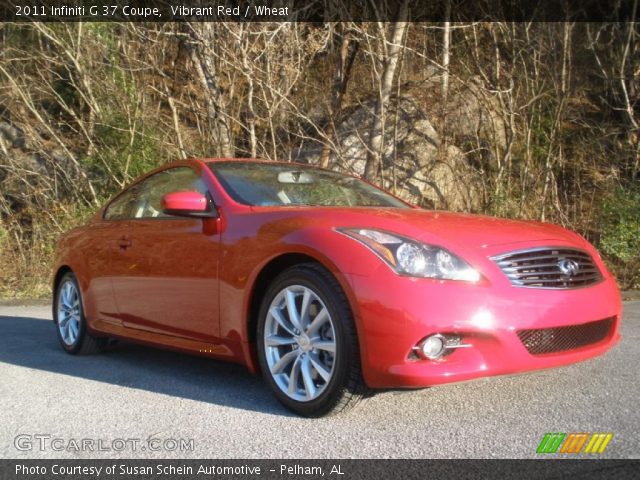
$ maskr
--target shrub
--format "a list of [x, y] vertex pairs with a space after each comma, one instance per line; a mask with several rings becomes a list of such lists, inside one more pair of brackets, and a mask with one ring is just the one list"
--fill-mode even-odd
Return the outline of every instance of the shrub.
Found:
[[620, 187], [613, 191], [603, 202], [600, 227], [601, 228], [600, 247], [607, 257], [612, 268], [623, 288], [632, 288], [640, 286], [640, 187]]

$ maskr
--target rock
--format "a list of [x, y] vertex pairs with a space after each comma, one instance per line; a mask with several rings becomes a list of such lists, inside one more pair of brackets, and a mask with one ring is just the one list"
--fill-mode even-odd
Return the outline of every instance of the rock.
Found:
[[[459, 211], [473, 211], [479, 209], [479, 187], [475, 176], [471, 168], [467, 165], [464, 153], [455, 146], [450, 145], [441, 159], [430, 162], [427, 168], [411, 168], [407, 171], [413, 174], [408, 174], [400, 181], [396, 183], [396, 189], [391, 185], [384, 186], [391, 190], [395, 190], [400, 197], [411, 203]], [[434, 155], [438, 155], [437, 151]]]
[[[384, 186], [410, 202], [432, 207], [469, 211], [477, 210], [480, 206], [480, 191], [473, 179], [473, 171], [461, 150], [452, 144], [443, 148], [441, 137], [425, 111], [414, 97], [405, 94], [398, 102], [392, 99], [386, 113], [386, 124], [382, 155]], [[364, 174], [375, 101], [371, 101], [362, 105], [346, 115], [337, 127], [339, 150], [330, 155], [330, 167], [360, 176]], [[296, 151], [295, 160], [311, 163], [317, 163], [322, 147], [316, 144], [303, 146]]]
[[0, 121], [0, 136], [8, 145], [5, 146], [16, 148], [23, 148], [25, 144], [25, 140], [24, 135], [22, 131], [16, 127], [5, 121]]
[[[5, 191], [1, 186], [4, 179], [7, 177], [8, 173], [8, 169], [4, 168], [0, 168], [0, 192]], [[1, 149], [0, 152], [0, 166], [3, 166], [8, 164], [8, 158]]]
[[54, 148], [50, 154], [51, 161], [55, 162], [58, 169], [64, 170], [68, 172], [75, 172], [76, 168], [68, 154], [63, 149], [59, 148]]
[[25, 174], [33, 173], [47, 175], [46, 161], [41, 156], [35, 153], [26, 153], [20, 150], [13, 150], [10, 152], [11, 158], [11, 163], [17, 167], [25, 171]]
[[474, 78], [462, 84], [454, 84], [453, 88], [448, 97], [447, 113], [445, 119], [448, 131], [457, 145], [464, 143], [470, 143], [475, 146], [478, 142], [493, 146], [499, 150], [506, 150], [507, 142], [506, 124], [500, 114], [501, 106], [498, 98], [482, 88], [480, 79]]

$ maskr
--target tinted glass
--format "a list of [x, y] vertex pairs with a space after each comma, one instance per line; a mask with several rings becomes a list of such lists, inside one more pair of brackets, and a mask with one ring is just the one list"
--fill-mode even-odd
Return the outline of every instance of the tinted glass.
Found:
[[142, 191], [141, 184], [136, 184], [121, 194], [113, 201], [108, 206], [104, 216], [105, 219], [114, 220], [120, 220], [132, 218], [132, 213], [135, 209], [136, 205], [140, 204], [143, 200], [141, 196]]
[[207, 189], [205, 183], [195, 171], [187, 167], [178, 167], [159, 172], [133, 186], [119, 196], [110, 204], [105, 213], [105, 218], [113, 220], [120, 219], [168, 217], [170, 216], [162, 212], [161, 199], [165, 194], [178, 191], [196, 191], [203, 194], [207, 194]]
[[358, 179], [338, 173], [305, 166], [246, 162], [221, 162], [208, 164], [225, 189], [233, 199], [243, 204], [260, 206], [289, 205], [339, 206], [364, 207], [384, 207], [409, 208], [406, 204], [386, 193]]
[[196, 191], [203, 194], [207, 193], [206, 187], [200, 176], [195, 173], [191, 168], [185, 167], [166, 170], [158, 173], [150, 177], [143, 182], [144, 186], [146, 200], [143, 206], [135, 213], [134, 218], [143, 218], [164, 217], [171, 216], [162, 212], [161, 201], [163, 196], [171, 192], [184, 191]]

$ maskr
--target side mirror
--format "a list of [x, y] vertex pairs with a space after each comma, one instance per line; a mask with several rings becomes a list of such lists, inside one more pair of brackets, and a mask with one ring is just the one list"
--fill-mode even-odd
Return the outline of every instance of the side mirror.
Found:
[[163, 212], [168, 215], [204, 218], [216, 218], [218, 215], [216, 210], [211, 201], [204, 195], [198, 192], [192, 191], [180, 191], [169, 193], [163, 196], [161, 201]]

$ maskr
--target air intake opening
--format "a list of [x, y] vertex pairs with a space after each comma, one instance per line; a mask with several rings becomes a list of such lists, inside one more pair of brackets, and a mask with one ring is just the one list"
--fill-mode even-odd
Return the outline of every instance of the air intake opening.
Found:
[[530, 329], [517, 331], [517, 335], [530, 354], [534, 355], [541, 355], [573, 350], [582, 347], [598, 343], [607, 338], [610, 334], [615, 322], [615, 317], [608, 318], [583, 324], [552, 328], [542, 329]]

